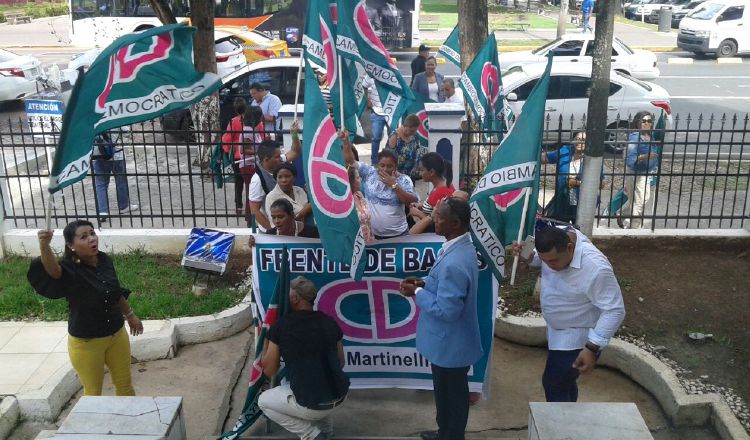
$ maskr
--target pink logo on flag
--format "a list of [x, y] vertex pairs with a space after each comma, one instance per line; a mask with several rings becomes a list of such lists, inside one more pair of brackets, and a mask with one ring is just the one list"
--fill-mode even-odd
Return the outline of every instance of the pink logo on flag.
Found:
[[491, 107], [494, 108], [499, 96], [499, 83], [500, 85], [498, 68], [487, 61], [482, 68], [481, 85], [483, 93]]
[[396, 64], [394, 63], [389, 54], [378, 37], [375, 33], [368, 18], [364, 0], [361, 0], [354, 9], [354, 23], [358, 32], [368, 45], [385, 57], [390, 66], [396, 68]]
[[337, 55], [334, 38], [331, 31], [322, 17], [320, 17], [321, 31], [324, 60], [326, 64], [326, 75], [329, 87], [333, 87], [336, 84], [338, 67], [337, 64]]
[[[326, 216], [337, 218], [343, 218], [348, 216], [354, 208], [354, 200], [349, 185], [349, 180], [346, 168], [334, 161], [329, 159], [330, 150], [336, 138], [335, 128], [330, 116], [326, 114], [314, 135], [308, 167], [308, 175], [310, 179], [310, 195], [315, 201], [320, 210], [324, 212]], [[342, 188], [346, 188], [343, 194], [336, 194], [330, 186], [330, 180], [339, 182]]]
[[128, 45], [120, 49], [110, 56], [108, 76], [105, 87], [97, 99], [97, 106], [99, 110], [104, 109], [105, 104], [114, 84], [118, 84], [128, 82], [135, 80], [140, 70], [146, 66], [168, 58], [171, 50], [174, 46], [174, 40], [172, 32], [169, 32], [152, 36], [152, 42], [147, 51], [132, 54], [135, 44]]
[[428, 139], [429, 129], [429, 119], [428, 114], [425, 110], [421, 110], [416, 114], [420, 121], [420, 124], [418, 130], [418, 135], [425, 139]]
[[525, 194], [526, 187], [522, 187], [514, 190], [492, 196], [495, 203], [497, 209], [504, 213], [507, 209], [521, 200]]

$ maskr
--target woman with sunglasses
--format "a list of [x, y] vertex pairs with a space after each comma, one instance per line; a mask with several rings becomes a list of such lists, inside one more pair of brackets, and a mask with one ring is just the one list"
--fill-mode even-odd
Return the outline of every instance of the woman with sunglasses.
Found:
[[[556, 219], [565, 223], [575, 223], [582, 176], [586, 134], [584, 130], [573, 133], [573, 138], [570, 144], [563, 145], [558, 151], [542, 152], [541, 160], [543, 164], [552, 163], [556, 164], [556, 183], [555, 194], [544, 210], [545, 216]], [[604, 186], [604, 176], [602, 172], [600, 179], [600, 188]]]
[[642, 227], [644, 210], [649, 201], [651, 194], [649, 176], [655, 174], [658, 166], [658, 156], [657, 143], [653, 141], [654, 116], [645, 110], [636, 114], [633, 120], [633, 128], [637, 131], [631, 132], [628, 138], [629, 143], [626, 151], [625, 162], [626, 166], [625, 185], [625, 192], [628, 199], [622, 210], [622, 215], [625, 219], [621, 222], [618, 218], [618, 223], [621, 227], [637, 229]]

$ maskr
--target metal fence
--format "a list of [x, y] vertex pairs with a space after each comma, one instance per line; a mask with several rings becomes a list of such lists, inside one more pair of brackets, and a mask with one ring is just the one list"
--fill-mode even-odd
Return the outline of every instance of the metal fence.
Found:
[[[101, 228], [138, 228], [243, 227], [247, 225], [246, 214], [237, 212], [235, 204], [235, 183], [229, 182], [218, 188], [214, 173], [205, 164], [214, 146], [178, 139], [199, 139], [203, 137], [176, 132], [164, 132], [157, 120], [135, 125], [120, 133], [124, 159], [124, 174], [129, 192], [128, 209], [119, 212], [116, 184], [112, 178], [106, 193], [110, 208], [107, 216], [98, 214], [103, 211], [96, 196], [95, 181], [101, 174], [92, 173], [84, 180], [67, 188], [53, 197], [52, 225], [60, 228], [73, 219], [86, 218]], [[750, 180], [750, 134], [748, 115], [675, 117], [658, 144], [659, 168], [648, 181], [652, 194], [641, 217], [645, 228], [741, 228], [747, 224], [750, 213], [748, 195]], [[39, 228], [44, 226], [49, 168], [47, 155], [52, 155], [57, 139], [57, 133], [33, 131], [25, 121], [9, 121], [0, 125], [0, 193], [5, 221], [15, 228]], [[614, 151], [626, 146], [626, 137], [632, 130], [624, 126], [609, 131], [603, 171], [604, 185], [599, 193], [600, 203], [597, 209], [598, 226], [616, 227], [619, 213], [608, 209], [628, 178], [623, 154]], [[483, 133], [465, 132], [462, 138], [461, 183], [470, 188], [480, 175], [497, 146], [496, 141], [486, 141]], [[547, 122], [545, 133], [545, 149], [551, 151], [570, 142], [573, 133], [585, 124], [582, 118], [568, 121]], [[552, 200], [559, 175], [553, 163], [542, 167], [538, 205], [543, 208]], [[222, 133], [204, 133], [216, 142]]]

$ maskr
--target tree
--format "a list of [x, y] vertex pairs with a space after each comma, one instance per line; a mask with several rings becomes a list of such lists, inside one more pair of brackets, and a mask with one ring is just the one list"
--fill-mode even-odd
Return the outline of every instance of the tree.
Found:
[[150, 3], [158, 18], [165, 25], [174, 24], [178, 23], [176, 19], [168, 1], [166, 0], [150, 0]]
[[568, 10], [569, 2], [565, 0], [560, 0], [560, 9], [558, 18], [557, 29], [557, 38], [559, 38], [565, 33], [565, 29], [568, 19]]
[[592, 80], [587, 113], [586, 134], [586, 145], [581, 188], [576, 221], [584, 234], [591, 236], [592, 232], [600, 181], [600, 171], [602, 167], [607, 124], [607, 108], [608, 104], [614, 19], [619, 0], [599, 0], [600, 5], [596, 20], [593, 57]]

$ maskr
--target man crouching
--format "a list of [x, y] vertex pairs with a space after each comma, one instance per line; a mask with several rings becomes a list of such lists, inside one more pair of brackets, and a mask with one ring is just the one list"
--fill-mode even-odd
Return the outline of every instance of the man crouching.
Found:
[[330, 316], [312, 309], [318, 292], [313, 283], [305, 277], [300, 276], [291, 281], [289, 296], [291, 312], [280, 317], [270, 329], [268, 336], [268, 344], [263, 357], [264, 373], [271, 378], [279, 371], [281, 357], [285, 362], [287, 383], [263, 392], [259, 398], [258, 405], [266, 416], [304, 440], [321, 440], [330, 439], [332, 435], [332, 412], [345, 400], [350, 382], [343, 371], [344, 357], [342, 341], [343, 333], [337, 323]]

